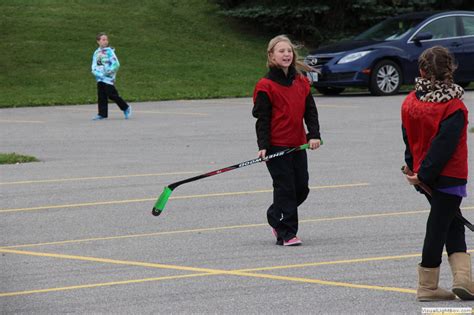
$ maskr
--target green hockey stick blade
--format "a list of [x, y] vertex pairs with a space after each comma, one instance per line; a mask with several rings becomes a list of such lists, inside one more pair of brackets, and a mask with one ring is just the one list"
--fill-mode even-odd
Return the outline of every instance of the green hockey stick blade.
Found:
[[168, 186], [166, 186], [161, 194], [158, 199], [153, 208], [152, 213], [155, 216], [159, 216], [164, 209], [167, 202], [172, 192], [172, 188], [171, 190]]

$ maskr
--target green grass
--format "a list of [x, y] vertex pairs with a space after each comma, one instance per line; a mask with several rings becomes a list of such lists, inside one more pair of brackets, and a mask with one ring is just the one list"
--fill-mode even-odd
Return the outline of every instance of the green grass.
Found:
[[[121, 64], [116, 85], [124, 99], [131, 102], [138, 101], [232, 97], [248, 96], [252, 94], [255, 83], [265, 73], [266, 45], [271, 35], [247, 31], [245, 27], [217, 14], [218, 8], [208, 0], [144, 0], [137, 2], [130, 0], [1, 0], [0, 5], [0, 107], [9, 107], [96, 103], [96, 83], [90, 71], [92, 53], [96, 48], [95, 35], [101, 31], [108, 32], [111, 46], [115, 48]], [[304, 50], [299, 55], [306, 55]]]
[[21, 163], [34, 162], [39, 161], [38, 159], [32, 156], [21, 155], [14, 153], [0, 153], [0, 164], [12, 164]]
[[115, 48], [121, 64], [116, 85], [123, 98], [130, 101], [231, 97], [250, 96], [256, 82], [265, 72], [266, 44], [270, 36], [247, 32], [240, 26], [217, 14], [218, 8], [207, 0], [145, 0], [137, 2], [130, 0], [2, 0], [0, 4], [0, 107], [32, 106], [39, 105], [96, 103], [96, 85], [90, 70], [92, 54], [96, 48], [95, 35], [102, 30], [108, 33], [111, 46]]

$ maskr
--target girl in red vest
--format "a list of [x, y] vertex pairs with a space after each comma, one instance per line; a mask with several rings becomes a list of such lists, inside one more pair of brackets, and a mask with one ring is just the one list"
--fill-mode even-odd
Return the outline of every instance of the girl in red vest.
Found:
[[[269, 70], [266, 76], [258, 81], [255, 88], [253, 97], [254, 105], [252, 113], [257, 120], [256, 125], [257, 141], [259, 150], [257, 156], [263, 158], [267, 155], [292, 147], [297, 147], [308, 142], [310, 149], [317, 149], [321, 144], [317, 109], [311, 93], [309, 81], [296, 67], [311, 71], [310, 68], [297, 61], [297, 56], [294, 46], [286, 35], [275, 36], [269, 43], [267, 51], [267, 66]], [[306, 199], [309, 192], [308, 182], [309, 178], [306, 152], [304, 150], [270, 160], [266, 164], [273, 181], [273, 204], [268, 208], [267, 219], [277, 240], [277, 245], [292, 246], [302, 244], [301, 240], [297, 237], [298, 227], [298, 218], [297, 207]], [[308, 130], [307, 135], [303, 123], [304, 122]]]
[[[431, 207], [427, 223], [422, 253], [422, 260], [418, 267], [419, 282], [417, 292], [417, 300], [422, 301], [447, 300], [455, 299], [455, 295], [462, 299], [474, 299], [474, 284], [471, 279], [471, 262], [470, 255], [466, 253], [466, 247], [464, 225], [456, 215], [460, 210], [461, 199], [467, 196], [466, 187], [468, 174], [467, 153], [467, 134], [468, 112], [462, 100], [464, 90], [453, 82], [453, 74], [456, 68], [454, 60], [448, 49], [440, 46], [435, 46], [424, 51], [419, 58], [419, 69], [421, 77], [416, 79], [415, 89], [405, 99], [402, 106], [402, 124], [403, 138], [406, 145], [405, 156], [406, 167], [414, 173], [406, 175], [408, 182], [426, 195]], [[448, 260], [454, 277], [452, 293], [438, 287], [440, 267], [444, 245], [448, 254]], [[431, 188], [431, 195], [420, 189], [420, 185]]]

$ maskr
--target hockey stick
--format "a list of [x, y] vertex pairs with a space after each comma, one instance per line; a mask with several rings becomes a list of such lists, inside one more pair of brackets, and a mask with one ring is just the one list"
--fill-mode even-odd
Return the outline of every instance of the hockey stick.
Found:
[[[456, 212], [456, 217], [461, 220], [466, 227], [470, 230], [474, 232], [474, 225], [469, 222], [466, 218], [464, 218], [460, 212]], [[420, 182], [421, 183], [415, 185], [420, 187], [427, 195], [432, 196], [432, 189], [424, 183]], [[413, 176], [413, 171], [407, 166], [402, 166], [401, 170], [403, 174], [411, 176]]]
[[305, 144], [298, 147], [293, 148], [289, 148], [285, 150], [271, 154], [263, 158], [260, 157], [217, 170], [207, 173], [173, 183], [165, 187], [154, 206], [152, 212], [153, 216], [159, 216], [164, 209], [167, 202], [173, 190], [179, 186], [183, 184], [191, 182], [230, 171], [265, 161], [285, 155], [289, 154], [296, 151], [304, 150], [309, 148], [309, 144]]

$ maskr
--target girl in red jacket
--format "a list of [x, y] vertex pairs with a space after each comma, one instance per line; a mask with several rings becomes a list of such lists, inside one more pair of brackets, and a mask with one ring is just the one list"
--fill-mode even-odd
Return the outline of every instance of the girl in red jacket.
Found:
[[[297, 56], [294, 46], [286, 35], [275, 36], [269, 43], [267, 51], [267, 66], [269, 70], [266, 76], [257, 82], [254, 92], [254, 99], [253, 116], [257, 118], [256, 125], [257, 141], [259, 150], [257, 156], [263, 158], [267, 155], [292, 147], [297, 147], [308, 142], [310, 149], [317, 149], [321, 145], [317, 110], [311, 93], [309, 81], [296, 67], [308, 70], [313, 70], [297, 61]], [[309, 192], [308, 183], [309, 178], [306, 152], [304, 150], [270, 160], [266, 164], [273, 181], [273, 203], [268, 209], [266, 216], [279, 245], [290, 246], [299, 245], [303, 242], [297, 236], [298, 228], [298, 218], [297, 207], [306, 199]], [[308, 130], [306, 135], [303, 120]]]
[[[453, 74], [456, 68], [454, 60], [448, 49], [440, 46], [435, 46], [424, 51], [419, 59], [419, 69], [421, 77], [416, 79], [415, 89], [405, 99], [402, 106], [402, 124], [403, 138], [406, 145], [405, 160], [408, 169], [414, 173], [406, 175], [408, 182], [422, 192], [418, 185], [428, 186], [432, 190], [431, 195], [425, 193], [431, 207], [427, 223], [422, 253], [422, 260], [418, 267], [419, 281], [417, 296], [418, 301], [451, 300], [457, 296], [462, 299], [474, 299], [474, 284], [471, 279], [471, 260], [466, 248], [464, 225], [456, 215], [460, 210], [461, 199], [467, 196], [466, 187], [468, 174], [467, 153], [467, 134], [468, 112], [462, 100], [464, 90], [453, 82]], [[445, 245], [454, 279], [452, 293], [438, 287], [440, 266]]]

